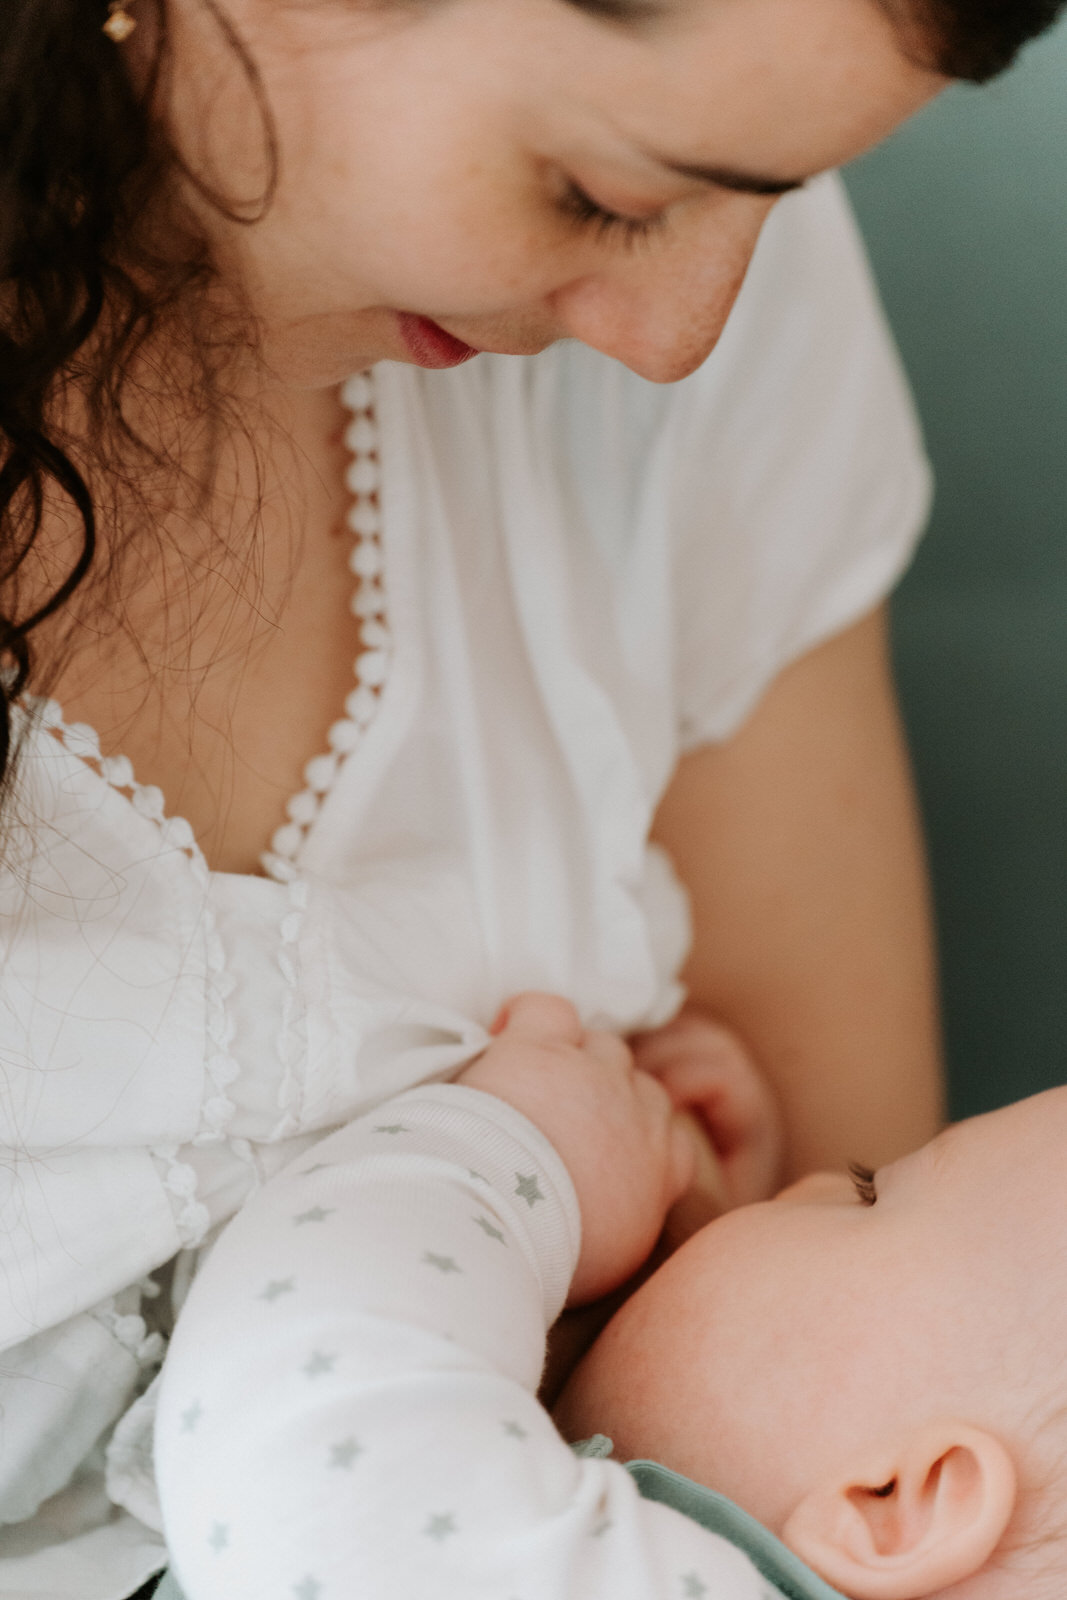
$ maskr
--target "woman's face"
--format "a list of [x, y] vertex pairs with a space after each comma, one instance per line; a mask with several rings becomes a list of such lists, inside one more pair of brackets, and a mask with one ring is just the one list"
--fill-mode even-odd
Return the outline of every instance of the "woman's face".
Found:
[[[222, 269], [242, 281], [262, 324], [269, 363], [283, 382], [306, 388], [327, 385], [383, 357], [440, 366], [459, 353], [423, 319], [478, 350], [531, 354], [562, 338], [577, 338], [655, 381], [674, 381], [698, 367], [718, 339], [764, 220], [779, 193], [868, 147], [941, 88], [944, 79], [906, 59], [899, 35], [874, 0], [655, 0], [628, 21], [593, 15], [564, 0], [220, 0], [258, 69], [278, 137], [280, 185], [263, 220], [244, 227], [202, 210]], [[175, 136], [189, 166], [235, 202], [262, 192], [267, 168], [264, 129], [245, 74], [206, 0], [170, 0], [176, 62], [171, 115]]]

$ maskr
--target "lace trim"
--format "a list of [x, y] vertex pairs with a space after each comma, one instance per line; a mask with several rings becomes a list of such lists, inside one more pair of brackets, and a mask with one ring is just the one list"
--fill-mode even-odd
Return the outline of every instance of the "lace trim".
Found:
[[[273, 1137], [283, 1137], [299, 1129], [302, 1083], [299, 1069], [306, 1056], [306, 1027], [299, 999], [296, 953], [306, 905], [306, 888], [297, 875], [296, 857], [335, 782], [344, 759], [355, 749], [377, 712], [388, 671], [391, 640], [388, 628], [381, 533], [379, 448], [373, 385], [368, 373], [349, 379], [340, 395], [352, 418], [343, 437], [352, 458], [345, 479], [353, 498], [345, 520], [356, 539], [348, 562], [358, 584], [350, 606], [360, 622], [361, 652], [355, 664], [356, 686], [343, 703], [346, 715], [329, 729], [329, 752], [314, 757], [305, 767], [306, 788], [287, 802], [288, 822], [276, 831], [261, 863], [269, 876], [289, 886], [289, 909], [282, 922], [277, 963], [286, 985], [278, 1047], [283, 1070], [279, 1094], [281, 1117]], [[186, 818], [166, 815], [164, 793], [156, 786], [139, 784], [128, 756], [103, 756], [96, 731], [89, 724], [66, 723], [59, 703], [26, 695], [23, 709], [38, 720], [45, 734], [107, 784], [159, 830], [162, 844], [185, 855], [200, 886], [207, 891], [211, 872]], [[207, 1080], [194, 1147], [222, 1141], [236, 1108], [227, 1092], [240, 1070], [231, 1053], [234, 1028], [227, 1002], [235, 987], [211, 907], [205, 896]], [[166, 1143], [150, 1150], [162, 1169], [162, 1181], [171, 1197], [182, 1246], [193, 1249], [201, 1243], [211, 1223], [210, 1210], [198, 1200], [196, 1171], [181, 1158], [182, 1146]], [[254, 1152], [246, 1139], [229, 1140], [233, 1153], [258, 1173]]]
[[88, 723], [66, 723], [61, 706], [54, 700], [25, 695], [22, 704], [27, 715], [38, 722], [46, 734], [129, 803], [137, 814], [154, 823], [159, 830], [163, 843], [185, 855], [197, 871], [198, 878], [206, 883], [208, 870], [191, 825], [183, 816], [166, 816], [164, 795], [158, 787], [138, 784], [129, 758], [124, 755], [103, 756], [96, 731]]
[[207, 1233], [211, 1220], [209, 1209], [197, 1199], [197, 1177], [194, 1169], [179, 1158], [183, 1146], [175, 1144], [153, 1146], [150, 1153], [162, 1166], [162, 1181], [170, 1197], [182, 1247], [193, 1248], [201, 1242]]
[[[276, 831], [260, 862], [267, 874], [281, 882], [292, 882], [297, 875], [296, 856], [334, 785], [344, 760], [358, 745], [376, 715], [388, 673], [392, 639], [388, 624], [381, 531], [379, 438], [371, 375], [365, 372], [349, 379], [342, 387], [341, 400], [352, 416], [343, 438], [352, 457], [344, 478], [353, 498], [345, 520], [355, 539], [348, 566], [358, 581], [350, 606], [359, 621], [361, 649], [354, 666], [356, 686], [344, 700], [345, 715], [333, 724], [328, 733], [329, 750], [309, 760], [304, 771], [306, 787], [286, 803], [287, 822]], [[159, 828], [164, 843], [185, 855], [205, 885], [210, 872], [191, 825], [183, 816], [165, 814], [165, 797], [157, 786], [139, 784], [128, 756], [103, 756], [96, 730], [85, 723], [67, 723], [57, 701], [26, 695], [22, 702], [24, 711], [38, 720], [47, 734]]]
[[[152, 822], [159, 830], [161, 844], [185, 856], [200, 887], [206, 892], [211, 875], [190, 823], [182, 816], [166, 816], [164, 795], [158, 787], [138, 784], [129, 758], [122, 754], [106, 758], [101, 752], [97, 733], [89, 724], [66, 723], [59, 703], [27, 696], [23, 708], [40, 723], [44, 733], [125, 799], [137, 814]], [[206, 1088], [193, 1145], [211, 1144], [225, 1137], [225, 1129], [236, 1108], [226, 1091], [240, 1071], [230, 1052], [234, 1027], [226, 1004], [235, 986], [206, 893], [203, 906], [206, 985]], [[210, 1222], [210, 1212], [196, 1199], [197, 1179], [194, 1170], [180, 1159], [180, 1145], [154, 1145], [150, 1153], [163, 1167], [163, 1182], [172, 1199], [182, 1244], [188, 1247], [200, 1242]]]
[[91, 1313], [92, 1319], [106, 1329], [119, 1344], [131, 1354], [142, 1368], [162, 1361], [166, 1347], [164, 1337], [158, 1332], [149, 1333], [144, 1318], [139, 1313], [118, 1311], [115, 1296], [109, 1301], [95, 1308]]
[[[239, 1075], [240, 1069], [230, 1052], [235, 1028], [227, 1003], [236, 983], [227, 968], [225, 948], [217, 930], [213, 909], [206, 895], [203, 906], [206, 971], [206, 1026], [205, 1095], [200, 1108], [199, 1126], [190, 1143], [195, 1147], [222, 1142], [237, 1107], [226, 1091]], [[198, 1198], [198, 1179], [194, 1168], [182, 1159], [183, 1146], [171, 1144], [154, 1146], [150, 1153], [163, 1164], [162, 1180], [172, 1199], [182, 1247], [193, 1248], [200, 1244], [212, 1222], [210, 1211]], [[233, 1154], [256, 1170], [250, 1147], [245, 1139], [228, 1139]], [[202, 880], [206, 890], [209, 875], [205, 866]]]
[[381, 531], [379, 438], [371, 376], [365, 372], [346, 381], [340, 397], [352, 416], [343, 439], [352, 457], [344, 478], [353, 498], [345, 520], [355, 539], [348, 566], [358, 582], [350, 607], [360, 623], [360, 652], [353, 667], [357, 685], [344, 700], [345, 716], [334, 723], [328, 733], [329, 750], [311, 759], [304, 769], [305, 788], [286, 803], [287, 821], [272, 837], [270, 848], [260, 858], [265, 873], [279, 881], [290, 882], [297, 873], [296, 861], [307, 835], [332, 790], [345, 760], [358, 746], [378, 710], [389, 667], [391, 636], [388, 624]]
[[289, 911], [282, 920], [277, 965], [285, 981], [281, 1026], [278, 1037], [278, 1055], [283, 1070], [277, 1098], [282, 1115], [270, 1134], [271, 1143], [300, 1131], [304, 1078], [298, 1067], [306, 1062], [307, 1050], [306, 1012], [300, 1002], [298, 947], [304, 923], [308, 897], [307, 883], [294, 879], [289, 885]]
[[225, 1089], [239, 1076], [239, 1069], [230, 1052], [234, 1033], [234, 1024], [227, 1002], [235, 987], [235, 979], [227, 969], [225, 952], [210, 905], [205, 905], [206, 919], [205, 940], [208, 971], [206, 1028], [209, 1045], [206, 1067], [207, 1077], [213, 1091], [201, 1107], [201, 1129], [194, 1137], [193, 1144], [200, 1145], [216, 1142], [222, 1138], [236, 1108]]

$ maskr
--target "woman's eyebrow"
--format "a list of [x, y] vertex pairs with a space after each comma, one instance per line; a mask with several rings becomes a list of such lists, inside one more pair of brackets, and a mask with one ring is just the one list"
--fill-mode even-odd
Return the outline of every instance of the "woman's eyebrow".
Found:
[[634, 24], [661, 17], [667, 8], [666, 0], [566, 0], [571, 6], [592, 15], [616, 22]]
[[[675, 174], [713, 186], [735, 191], [765, 196], [779, 196], [802, 187], [807, 178], [780, 178], [745, 172], [734, 168], [675, 161], [651, 151], [645, 151], [646, 155], [657, 164]], [[604, 19], [625, 25], [636, 25], [663, 17], [669, 9], [671, 0], [565, 0], [573, 8]]]
[[760, 195], [777, 196], [799, 189], [808, 181], [805, 177], [784, 179], [750, 173], [731, 168], [673, 161], [663, 156], [648, 151], [650, 158], [671, 172], [711, 185], [736, 191]]
[[[710, 185], [735, 191], [767, 196], [779, 196], [802, 187], [807, 178], [783, 179], [740, 171], [732, 168], [673, 161], [652, 152], [646, 152], [656, 163], [674, 173]], [[662, 18], [670, 10], [671, 0], [565, 0], [573, 8], [603, 19], [626, 25], [636, 25]]]

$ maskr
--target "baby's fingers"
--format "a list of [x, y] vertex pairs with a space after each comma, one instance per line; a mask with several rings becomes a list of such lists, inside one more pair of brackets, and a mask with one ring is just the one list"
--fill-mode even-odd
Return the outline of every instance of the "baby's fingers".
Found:
[[715, 1087], [706, 1083], [703, 1093], [689, 1102], [707, 1129], [722, 1165], [725, 1190], [732, 1206], [747, 1204], [770, 1197], [779, 1187], [784, 1151], [784, 1140], [779, 1108], [771, 1090], [759, 1076], [727, 1077]]
[[634, 1035], [630, 1041], [637, 1064], [644, 1070], [662, 1078], [680, 1061], [694, 1056], [711, 1067], [731, 1064], [739, 1054], [748, 1062], [747, 1051], [732, 1031], [697, 1012], [688, 1009], [662, 1027]]
[[731, 1208], [722, 1164], [700, 1119], [689, 1112], [678, 1112], [675, 1117], [676, 1136], [684, 1139], [687, 1146], [690, 1175], [686, 1184], [678, 1193], [667, 1215], [663, 1232], [663, 1242], [669, 1251], [673, 1251], [708, 1223]]
[[560, 996], [537, 991], [527, 991], [515, 996], [502, 1007], [489, 1031], [496, 1036], [506, 1035], [545, 1045], [557, 1044], [580, 1045], [583, 1039], [583, 1030], [580, 1018], [572, 1002]]
[[783, 1155], [783, 1137], [780, 1113], [773, 1091], [736, 1041], [731, 1040], [732, 1049], [717, 1049], [709, 1056], [694, 1053], [677, 1056], [657, 1075], [676, 1105], [696, 1112], [708, 1133], [722, 1166], [724, 1188], [730, 1205], [740, 1205], [768, 1197], [777, 1189]]
[[594, 1061], [603, 1066], [611, 1068], [622, 1074], [630, 1075], [634, 1070], [634, 1054], [626, 1040], [619, 1034], [610, 1030], [592, 1029], [585, 1033], [581, 1041], [584, 1052]]

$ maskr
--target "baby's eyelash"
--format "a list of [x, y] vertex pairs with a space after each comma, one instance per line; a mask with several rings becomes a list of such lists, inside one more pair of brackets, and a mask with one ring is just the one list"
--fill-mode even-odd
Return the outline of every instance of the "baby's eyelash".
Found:
[[851, 1162], [848, 1168], [849, 1173], [860, 1199], [864, 1205], [873, 1206], [877, 1200], [877, 1196], [874, 1171], [856, 1162]]
[[636, 243], [646, 238], [666, 224], [666, 211], [643, 218], [634, 218], [602, 206], [576, 184], [568, 182], [566, 189], [556, 200], [557, 208], [563, 215], [582, 226], [593, 228], [601, 237], [618, 236], [627, 243]]

